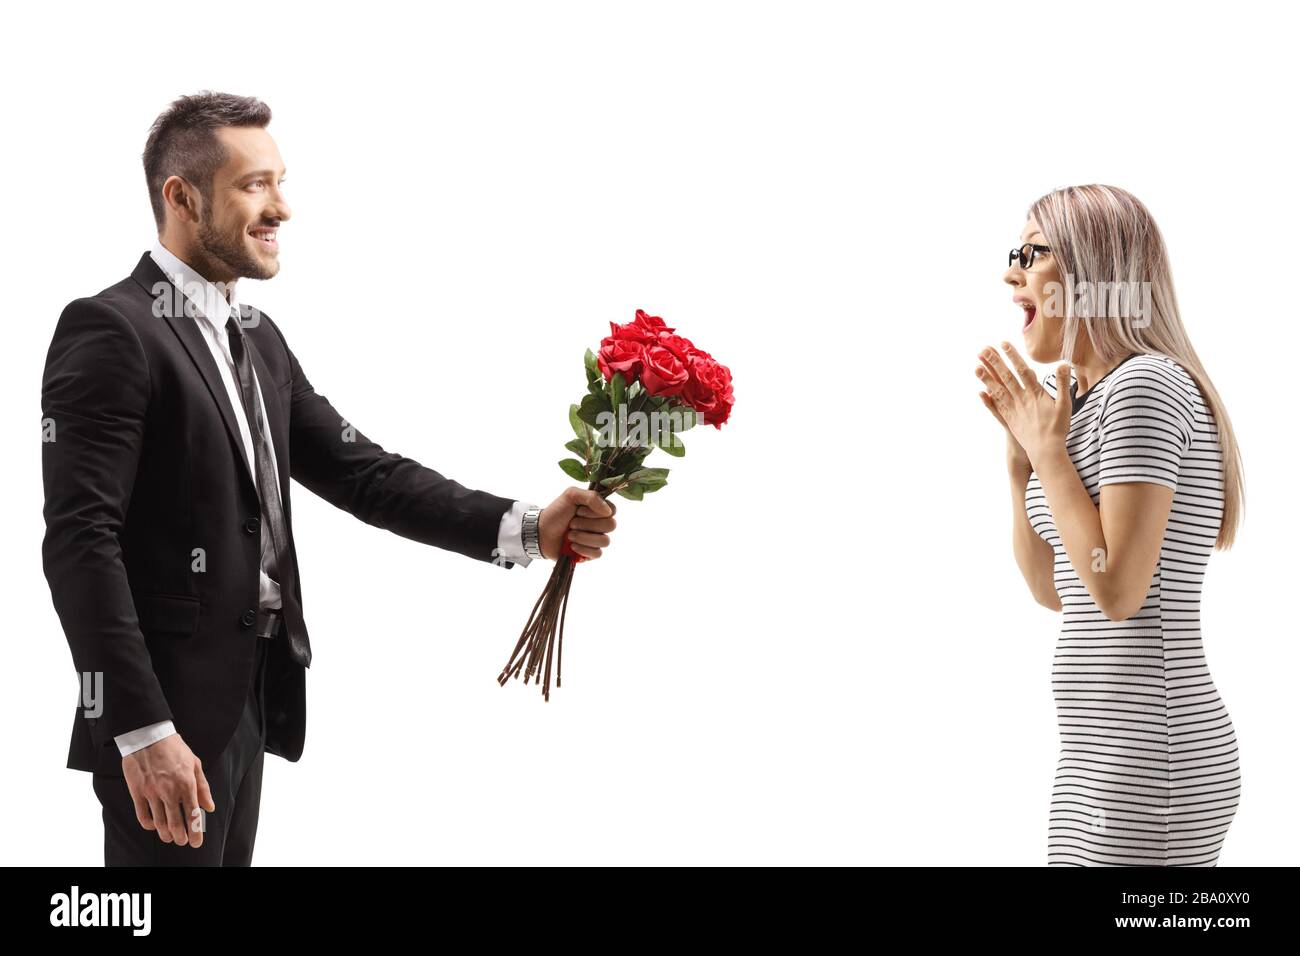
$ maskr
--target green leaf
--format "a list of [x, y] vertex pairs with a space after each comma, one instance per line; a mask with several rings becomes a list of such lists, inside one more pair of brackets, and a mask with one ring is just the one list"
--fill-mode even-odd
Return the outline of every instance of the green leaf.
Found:
[[575, 438], [566, 443], [565, 448], [570, 451], [579, 456], [582, 460], [586, 460], [590, 449], [587, 441], [582, 438]]
[[557, 462], [562, 470], [570, 477], [578, 481], [587, 482], [587, 468], [583, 463], [575, 459], [567, 458]]
[[588, 428], [579, 416], [579, 407], [576, 403], [569, 406], [569, 421], [574, 432], [577, 436], [585, 441], [589, 439], [589, 433]]
[[625, 453], [625, 457], [629, 464], [625, 470], [630, 473], [641, 468], [643, 463], [655, 446], [644, 446], [629, 452]]
[[620, 475], [612, 476], [602, 479], [600, 483], [603, 487], [609, 488], [624, 481], [627, 477], [625, 473]]
[[686, 451], [683, 441], [675, 434], [668, 435], [668, 440], [658, 446], [668, 454], [674, 457], [683, 457]]
[[664, 407], [654, 409], [650, 419], [652, 444], [675, 457], [683, 457], [685, 453], [684, 444], [675, 436], [696, 424], [695, 412], [688, 406], [666, 403]]
[[584, 397], [578, 408], [578, 416], [580, 420], [594, 429], [598, 429], [600, 424], [598, 417], [601, 413], [610, 411], [609, 396], [602, 391], [598, 394], [590, 394]]
[[624, 404], [626, 400], [626, 384], [622, 372], [615, 372], [610, 382], [611, 406], [616, 416], [620, 406]]
[[[628, 484], [614, 492], [633, 500], [643, 500], [644, 495], [652, 493], [660, 489], [666, 485], [667, 481], [666, 477], [667, 469], [645, 469], [641, 472], [631, 475]], [[637, 479], [636, 475], [641, 473], [642, 477]]]
[[584, 367], [589, 375], [594, 374], [598, 377], [602, 377], [600, 372], [596, 354], [590, 349], [586, 349], [584, 356]]
[[675, 425], [673, 428], [673, 433], [680, 433], [702, 423], [702, 415], [688, 406], [683, 406], [676, 410], [681, 421], [679, 426]]

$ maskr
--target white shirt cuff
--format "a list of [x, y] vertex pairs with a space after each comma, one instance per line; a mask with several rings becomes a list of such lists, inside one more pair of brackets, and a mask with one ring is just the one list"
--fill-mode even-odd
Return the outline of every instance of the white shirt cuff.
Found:
[[503, 514], [499, 529], [495, 562], [509, 568], [512, 562], [526, 566], [533, 560], [524, 551], [522, 537], [522, 519], [525, 512], [533, 508], [542, 507], [528, 502], [515, 501], [510, 509]]
[[117, 735], [114, 739], [123, 757], [127, 755], [150, 745], [176, 732], [172, 720], [164, 720], [121, 735]]

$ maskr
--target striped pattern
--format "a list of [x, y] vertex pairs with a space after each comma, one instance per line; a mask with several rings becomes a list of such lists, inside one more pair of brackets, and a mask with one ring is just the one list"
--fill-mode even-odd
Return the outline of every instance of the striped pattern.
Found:
[[[1075, 400], [1066, 448], [1095, 503], [1105, 483], [1151, 481], [1174, 489], [1175, 494], [1158, 564], [1142, 610], [1123, 622], [1106, 620], [1080, 581], [1065, 554], [1036, 474], [1031, 476], [1024, 498], [1032, 527], [1055, 551], [1055, 584], [1064, 611], [1051, 674], [1062, 745], [1049, 813], [1048, 865], [1214, 866], [1238, 804], [1241, 785], [1233, 724], [1211, 678], [1203, 650], [1199, 622], [1201, 584], [1223, 513], [1222, 455], [1211, 413], [1189, 373], [1167, 355], [1139, 354], [1126, 359]], [[1049, 375], [1042, 384], [1055, 397], [1055, 375]]]

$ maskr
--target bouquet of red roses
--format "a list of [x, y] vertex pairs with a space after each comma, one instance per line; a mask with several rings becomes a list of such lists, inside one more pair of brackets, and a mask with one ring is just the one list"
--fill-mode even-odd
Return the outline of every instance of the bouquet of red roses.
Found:
[[[587, 391], [580, 404], [570, 405], [569, 420], [576, 437], [564, 446], [574, 455], [558, 462], [563, 472], [607, 498], [612, 492], [635, 501], [665, 486], [669, 469], [643, 466], [647, 457], [656, 447], [677, 458], [686, 454], [680, 434], [701, 422], [719, 427], [728, 420], [734, 401], [730, 370], [656, 317], [637, 309], [633, 322], [621, 325], [610, 322], [611, 334], [602, 340], [598, 354], [585, 351]], [[561, 685], [563, 623], [575, 566], [587, 558], [575, 552], [566, 537], [561, 554], [498, 681], [503, 686], [510, 677], [538, 678], [545, 699], [549, 700], [552, 652], [556, 652], [556, 687]]]

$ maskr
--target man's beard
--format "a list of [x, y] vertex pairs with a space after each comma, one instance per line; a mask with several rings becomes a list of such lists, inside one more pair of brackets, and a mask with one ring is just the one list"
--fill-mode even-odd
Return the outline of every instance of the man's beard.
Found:
[[196, 237], [205, 256], [224, 265], [238, 278], [247, 278], [260, 280], [272, 278], [278, 271], [278, 264], [268, 268], [251, 255], [244, 244], [242, 232], [239, 238], [233, 240], [220, 233], [215, 227], [211, 219], [204, 214]]

